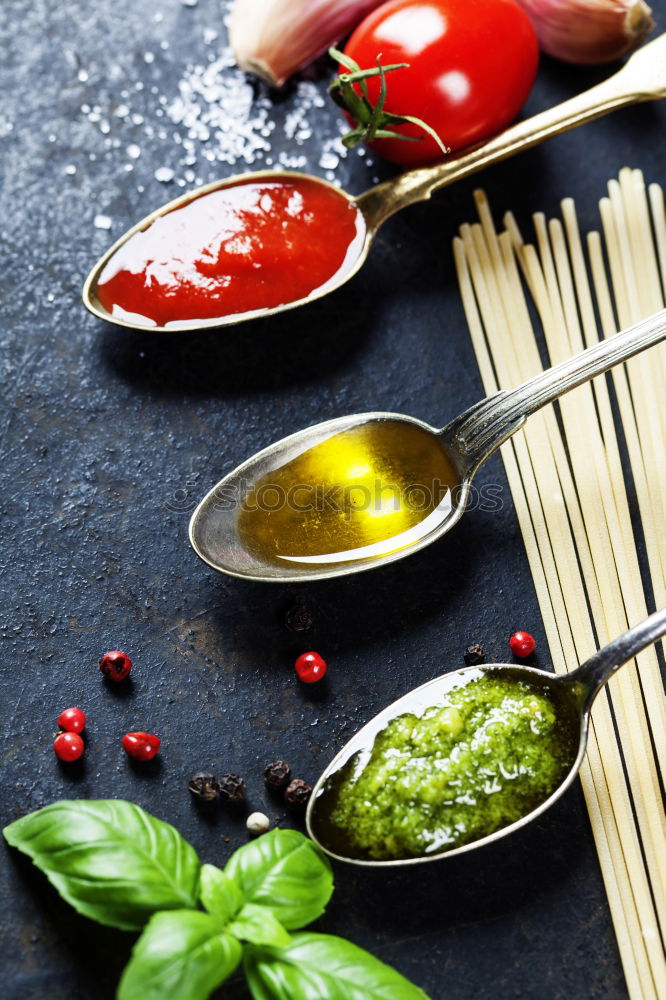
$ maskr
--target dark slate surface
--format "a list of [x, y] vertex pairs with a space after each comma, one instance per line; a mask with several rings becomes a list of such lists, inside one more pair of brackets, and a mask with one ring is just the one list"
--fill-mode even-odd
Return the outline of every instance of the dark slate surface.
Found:
[[[252, 807], [266, 810], [274, 823], [299, 825], [263, 793], [260, 769], [278, 755], [311, 781], [353, 730], [396, 695], [460, 662], [465, 645], [482, 640], [491, 659], [507, 659], [507, 637], [516, 626], [529, 628], [539, 641], [538, 663], [548, 664], [547, 647], [518, 529], [498, 459], [488, 464], [479, 483], [501, 483], [507, 502], [499, 513], [475, 512], [436, 547], [382, 571], [305, 588], [252, 585], [215, 575], [200, 563], [187, 545], [186, 530], [191, 504], [225, 472], [260, 447], [311, 422], [362, 409], [395, 409], [440, 424], [480, 396], [481, 385], [459, 302], [449, 244], [458, 223], [472, 218], [472, 180], [387, 223], [361, 275], [336, 295], [282, 318], [219, 332], [163, 336], [126, 332], [98, 322], [79, 305], [80, 286], [89, 268], [112, 238], [177, 191], [155, 181], [155, 169], [179, 163], [170, 130], [160, 137], [160, 94], [172, 100], [189, 63], [204, 63], [223, 36], [219, 2], [117, 1], [108, 7], [69, 0], [4, 0], [0, 14], [0, 136], [2, 191], [0, 294], [3, 386], [2, 729], [2, 823], [63, 797], [127, 797], [178, 826], [206, 860], [221, 864], [246, 837], [243, 823], [221, 811], [211, 819], [196, 811], [185, 787], [195, 769], [236, 770], [247, 779]], [[398, 967], [437, 1000], [601, 998], [619, 1000], [627, 994], [581, 794], [577, 786], [532, 828], [482, 853], [403, 874], [367, 874], [336, 867], [336, 894], [318, 929], [347, 936]], [[24, 859], [2, 847], [3, 996], [8, 1000], [104, 1000], [111, 996], [133, 939], [77, 918]], [[497, 213], [513, 207], [526, 227], [531, 210], [556, 211], [560, 196], [575, 195], [584, 229], [594, 227], [605, 180], [628, 162], [663, 184], [665, 107], [643, 106], [606, 118], [487, 172], [482, 179]], [[80, 768], [59, 767], [49, 746], [56, 715], [71, 703], [83, 706], [89, 717], [87, 754]], [[544, 60], [528, 109], [534, 112], [584, 88], [608, 71], [574, 71]], [[163, 752], [150, 767], [132, 767], [118, 744], [122, 732], [145, 727], [163, 736]], [[104, 686], [96, 662], [107, 648], [123, 648], [134, 657], [133, 684], [120, 692]], [[324, 690], [301, 690], [292, 673], [293, 657], [308, 647], [319, 650], [331, 664]], [[335, 173], [351, 190], [361, 191], [382, 174], [360, 157], [349, 157]], [[305, 637], [286, 630], [283, 615], [301, 598], [313, 609], [314, 627]], [[112, 116], [127, 85], [143, 124]], [[199, 158], [198, 175], [206, 182], [233, 168]], [[96, 104], [111, 127], [107, 135], [88, 116]], [[315, 135], [306, 152], [308, 166], [320, 173]], [[220, 995], [246, 998], [241, 981], [233, 981]], [[100, 211], [113, 219], [111, 233], [93, 227]], [[140, 144], [140, 158], [127, 157], [130, 143]], [[329, 134], [333, 113], [321, 110]]]

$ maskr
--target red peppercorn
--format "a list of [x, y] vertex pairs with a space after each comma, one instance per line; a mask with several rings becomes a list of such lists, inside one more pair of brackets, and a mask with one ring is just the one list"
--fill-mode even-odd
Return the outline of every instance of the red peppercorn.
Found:
[[534, 651], [536, 647], [536, 642], [532, 635], [524, 631], [516, 631], [510, 638], [509, 643], [512, 653], [519, 658], [525, 658], [530, 656]]
[[305, 683], [315, 683], [323, 678], [327, 670], [327, 665], [324, 659], [318, 653], [310, 651], [302, 654], [295, 660], [295, 670], [299, 679]]
[[65, 710], [60, 714], [57, 720], [58, 727], [63, 730], [69, 732], [78, 733], [82, 732], [86, 724], [86, 717], [83, 711], [76, 707], [72, 707]]
[[66, 762], [72, 762], [78, 760], [84, 752], [85, 746], [83, 740], [79, 734], [75, 732], [63, 732], [56, 737], [53, 744], [54, 751], [59, 760]]
[[155, 735], [144, 732], [132, 732], [125, 734], [122, 738], [122, 745], [129, 756], [136, 760], [145, 761], [152, 760], [159, 751], [161, 742], [159, 738]]
[[132, 668], [132, 661], [126, 654], [120, 651], [111, 651], [104, 654], [99, 664], [99, 668], [106, 678], [115, 683], [119, 683], [128, 677]]

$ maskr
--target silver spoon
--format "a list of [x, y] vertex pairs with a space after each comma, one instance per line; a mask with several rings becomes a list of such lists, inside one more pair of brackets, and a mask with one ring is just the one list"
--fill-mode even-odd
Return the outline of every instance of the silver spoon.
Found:
[[[338, 288], [353, 276], [363, 264], [378, 230], [387, 219], [407, 206], [431, 198], [432, 192], [539, 143], [551, 136], [571, 129], [627, 105], [666, 97], [666, 33], [636, 51], [618, 72], [600, 84], [554, 107], [518, 123], [486, 142], [434, 166], [405, 172], [355, 197], [339, 190], [321, 179], [304, 173], [269, 171], [242, 174], [214, 182], [177, 198], [148, 215], [122, 236], [93, 267], [84, 285], [82, 296], [85, 306], [100, 319], [132, 329], [178, 332], [207, 327], [219, 327], [258, 317], [267, 316], [309, 303]], [[100, 280], [111, 260], [133, 236], [143, 232], [157, 220], [203, 195], [252, 181], [287, 181], [296, 178], [305, 179], [333, 190], [359, 210], [358, 235], [344, 264], [332, 278], [303, 298], [277, 306], [205, 320], [176, 320], [165, 326], [153, 325], [129, 314], [115, 313], [104, 306], [99, 296]]]
[[[368, 867], [386, 867], [417, 864], [466, 852], [495, 841], [526, 825], [550, 807], [572, 783], [581, 765], [585, 753], [592, 705], [598, 693], [616, 671], [640, 652], [666, 634], [666, 609], [662, 609], [614, 640], [569, 674], [557, 675], [544, 670], [516, 664], [491, 664], [464, 668], [441, 676], [409, 692], [378, 714], [353, 737], [323, 772], [313, 789], [306, 815], [307, 832], [322, 850], [337, 860]], [[406, 713], [419, 714], [428, 707], [441, 703], [443, 695], [466, 679], [476, 679], [484, 674], [507, 678], [548, 693], [556, 707], [558, 721], [573, 734], [571, 765], [561, 782], [546, 799], [519, 819], [485, 836], [453, 848], [424, 856], [387, 860], [374, 860], [344, 855], [344, 832], [337, 835], [327, 819], [335, 797], [334, 777], [354, 755], [369, 753], [376, 737], [391, 720]]]
[[[196, 553], [212, 568], [233, 576], [262, 581], [288, 582], [330, 578], [384, 565], [424, 548], [450, 530], [462, 516], [469, 498], [472, 479], [481, 464], [537, 410], [572, 389], [666, 338], [666, 309], [539, 374], [514, 389], [502, 391], [477, 403], [440, 430], [407, 415], [376, 412], [345, 416], [310, 427], [277, 442], [252, 457], [222, 479], [197, 506], [190, 521], [189, 536]], [[327, 440], [359, 428], [378, 428], [384, 429], [393, 427], [416, 428], [421, 439], [450, 467], [452, 486], [446, 489], [427, 515], [407, 531], [387, 536], [383, 541], [337, 552], [335, 547], [319, 555], [299, 555], [299, 532], [289, 536], [291, 553], [268, 558], [249, 545], [241, 521], [254, 485], [269, 482], [297, 458]], [[317, 483], [304, 484], [315, 494]], [[270, 514], [260, 513], [261, 525]]]

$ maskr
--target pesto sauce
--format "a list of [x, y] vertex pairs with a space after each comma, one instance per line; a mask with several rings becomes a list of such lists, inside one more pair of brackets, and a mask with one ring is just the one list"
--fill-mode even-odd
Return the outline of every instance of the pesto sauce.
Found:
[[450, 690], [443, 701], [426, 709], [420, 716], [409, 713], [394, 718], [376, 737], [371, 750], [357, 753], [329, 779], [320, 802], [326, 826], [326, 838], [341, 855], [369, 860], [386, 860], [422, 857], [447, 851], [484, 837], [526, 815], [548, 798], [568, 774], [576, 755], [579, 734], [566, 713], [559, 713], [546, 689], [489, 672]]

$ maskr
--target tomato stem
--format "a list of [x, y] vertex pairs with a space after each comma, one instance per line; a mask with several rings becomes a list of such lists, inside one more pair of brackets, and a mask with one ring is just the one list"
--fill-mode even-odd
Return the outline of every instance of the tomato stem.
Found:
[[[409, 64], [401, 63], [383, 66], [380, 52], [376, 58], [376, 68], [363, 69], [350, 57], [333, 47], [329, 51], [329, 55], [348, 71], [338, 75], [328, 88], [330, 95], [334, 102], [346, 112], [356, 124], [349, 132], [342, 136], [342, 143], [350, 149], [362, 142], [367, 143], [380, 138], [393, 138], [409, 142], [422, 142], [422, 137], [407, 136], [397, 131], [392, 127], [408, 123], [418, 126], [434, 139], [445, 156], [451, 151], [442, 141], [437, 132], [421, 119], [406, 115], [394, 115], [384, 110], [387, 93], [386, 73], [409, 68]], [[366, 80], [375, 77], [380, 77], [380, 92], [375, 104], [370, 100]]]

